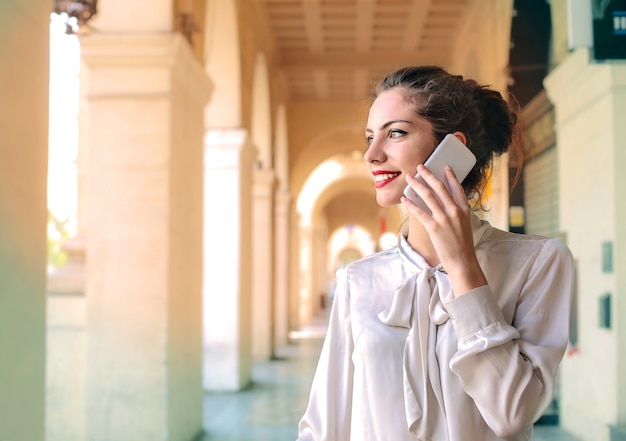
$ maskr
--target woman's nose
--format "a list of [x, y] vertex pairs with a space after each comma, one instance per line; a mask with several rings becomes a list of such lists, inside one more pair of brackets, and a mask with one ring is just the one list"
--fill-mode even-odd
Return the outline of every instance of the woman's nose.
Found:
[[367, 163], [382, 162], [384, 155], [383, 149], [381, 147], [383, 144], [376, 139], [372, 139], [367, 149], [364, 154], [364, 159]]

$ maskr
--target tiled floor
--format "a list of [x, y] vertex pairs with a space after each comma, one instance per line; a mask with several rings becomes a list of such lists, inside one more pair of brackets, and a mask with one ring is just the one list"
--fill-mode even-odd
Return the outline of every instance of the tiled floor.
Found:
[[[294, 441], [297, 437], [297, 424], [306, 407], [310, 385], [321, 346], [326, 316], [321, 316], [308, 327], [297, 333], [293, 344], [279, 350], [277, 360], [256, 364], [253, 368], [253, 385], [244, 391], [236, 393], [210, 393], [205, 395], [204, 406], [204, 419], [206, 434], [200, 441]], [[536, 426], [533, 441], [580, 441], [574, 437], [554, 426]]]
[[223, 441], [294, 441], [297, 437], [297, 424], [306, 407], [310, 385], [321, 344], [321, 339], [305, 339], [280, 351], [278, 360], [257, 364], [253, 368], [253, 386], [239, 393], [214, 393], [205, 395], [204, 420], [207, 434], [202, 441], [216, 440]]

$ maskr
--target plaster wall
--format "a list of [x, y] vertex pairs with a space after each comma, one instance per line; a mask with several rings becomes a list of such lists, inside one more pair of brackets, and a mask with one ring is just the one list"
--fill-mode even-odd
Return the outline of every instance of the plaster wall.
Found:
[[552, 27], [551, 62], [555, 66], [556, 66], [565, 60], [568, 56], [570, 52], [568, 45], [568, 37], [569, 33], [568, 24], [568, 4], [571, 0], [550, 0], [550, 4]]
[[[379, 225], [378, 215], [381, 209], [375, 204], [375, 195], [371, 194], [373, 192], [365, 192], [361, 190], [357, 190], [340, 195], [327, 203], [324, 208], [324, 212], [328, 220], [328, 229], [330, 233], [334, 233], [337, 229], [356, 224], [361, 225], [369, 231], [375, 239], [378, 237]], [[366, 183], [371, 185], [371, 182]]]
[[237, 18], [237, 13], [234, 0], [208, 1], [205, 25], [205, 49], [205, 69], [215, 85], [211, 100], [205, 111], [205, 127], [236, 129], [242, 125], [241, 70], [241, 65], [239, 33]]
[[[619, 280], [624, 278], [622, 267], [617, 266], [614, 258], [626, 246], [618, 232], [624, 220], [618, 214], [624, 212], [625, 201], [618, 185], [619, 158], [623, 159], [622, 146], [617, 143], [620, 130], [620, 116], [616, 111], [623, 110], [625, 66], [618, 64], [591, 64], [588, 50], [581, 49], [574, 52], [548, 76], [545, 82], [548, 94], [555, 105], [556, 115], [561, 217], [560, 222], [568, 244], [576, 259], [578, 272], [577, 288], [578, 316], [578, 354], [565, 359], [562, 369], [562, 421], [565, 428], [589, 441], [608, 440], [608, 425], [618, 422], [620, 412], [618, 394], [621, 384], [618, 368], [624, 356], [619, 346], [619, 323], [625, 319], [620, 310], [620, 289]], [[606, 328], [599, 323], [599, 298], [607, 294], [611, 296], [613, 326]], [[604, 270], [603, 246], [609, 242], [613, 248], [613, 270]]]
[[[351, 153], [356, 150], [361, 152], [365, 151], [364, 131], [366, 126], [368, 109], [365, 103], [351, 102], [342, 102], [332, 103], [292, 103], [288, 112], [290, 177], [292, 194], [297, 195], [311, 172], [321, 163], [330, 157], [342, 153]], [[340, 127], [335, 126], [337, 121], [344, 121]]]
[[624, 248], [626, 242], [626, 228], [624, 227], [626, 218], [626, 174], [624, 170], [626, 163], [626, 133], [621, 124], [626, 118], [626, 75], [625, 68], [623, 64], [619, 71], [614, 71], [614, 78], [616, 85], [613, 91], [613, 117], [616, 128], [613, 135], [615, 140], [614, 160], [612, 166], [614, 170], [616, 181], [615, 185], [616, 193], [615, 199], [617, 226], [615, 243], [621, 245], [620, 249], [616, 249], [614, 256], [614, 267], [620, 269], [616, 275], [616, 287], [614, 309], [615, 309], [614, 318], [617, 336], [617, 363], [616, 370], [618, 374], [618, 380], [616, 389], [617, 399], [617, 417], [616, 424], [623, 428], [626, 427], [626, 318], [626, 302], [625, 298], [626, 288], [626, 255]]
[[135, 1], [131, 2], [123, 0], [105, 0], [98, 2], [97, 6], [98, 10], [97, 14], [90, 20], [89, 26], [99, 32], [107, 32], [130, 35], [130, 34], [139, 35], [154, 32], [171, 32], [172, 28], [174, 9], [172, 0]]
[[48, 1], [38, 0], [27, 2], [16, 0], [0, 1], [0, 138], [0, 229], [2, 236], [0, 243], [0, 389], [0, 439], [44, 441], [45, 342], [46, 280], [46, 250], [48, 134], [49, 29], [51, 5]]
[[475, 2], [473, 7], [460, 25], [462, 29], [457, 40], [456, 48], [449, 67], [451, 71], [460, 73], [475, 79], [479, 82], [490, 85], [497, 90], [505, 90], [507, 85], [507, 68], [509, 59], [510, 43], [511, 20], [513, 8], [513, 0], [488, 0]]
[[[491, 0], [487, 1], [476, 2], [462, 25], [463, 29], [460, 34], [450, 68], [452, 72], [456, 72], [473, 79], [498, 91], [505, 92], [507, 87], [510, 44], [511, 20], [513, 9], [513, 0], [497, 1]], [[490, 179], [488, 194], [488, 200], [486, 204], [487, 211], [480, 215], [495, 226], [504, 230], [508, 230], [508, 208], [509, 202], [508, 159], [507, 154], [494, 159], [493, 173]]]

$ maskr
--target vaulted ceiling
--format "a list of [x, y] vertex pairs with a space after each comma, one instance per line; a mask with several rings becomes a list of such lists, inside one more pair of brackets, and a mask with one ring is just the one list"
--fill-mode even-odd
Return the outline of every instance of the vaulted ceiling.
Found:
[[463, 16], [472, 10], [478, 0], [256, 0], [267, 24], [270, 39], [276, 53], [278, 62], [287, 80], [291, 100], [347, 100], [362, 99], [370, 93], [372, 83], [390, 68], [412, 64], [446, 64], [465, 21]]
[[[449, 65], [454, 48], [464, 35], [471, 17], [479, 13], [487, 0], [254, 0], [257, 4], [281, 69], [287, 81], [290, 97], [293, 101], [363, 99], [370, 93], [372, 84], [391, 68], [407, 65], [428, 64]], [[549, 3], [544, 0], [514, 0], [512, 23], [511, 62], [511, 83], [513, 91], [523, 105], [542, 89], [542, 80], [548, 69], [548, 47], [551, 33]]]

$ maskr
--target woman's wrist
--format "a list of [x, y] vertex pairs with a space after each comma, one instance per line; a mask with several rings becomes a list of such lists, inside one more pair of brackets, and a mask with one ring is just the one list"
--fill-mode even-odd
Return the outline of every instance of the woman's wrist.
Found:
[[451, 283], [455, 297], [458, 297], [474, 289], [487, 285], [487, 280], [478, 262], [476, 262], [470, 265], [465, 264], [458, 267], [446, 268], [447, 273], [450, 278]]

